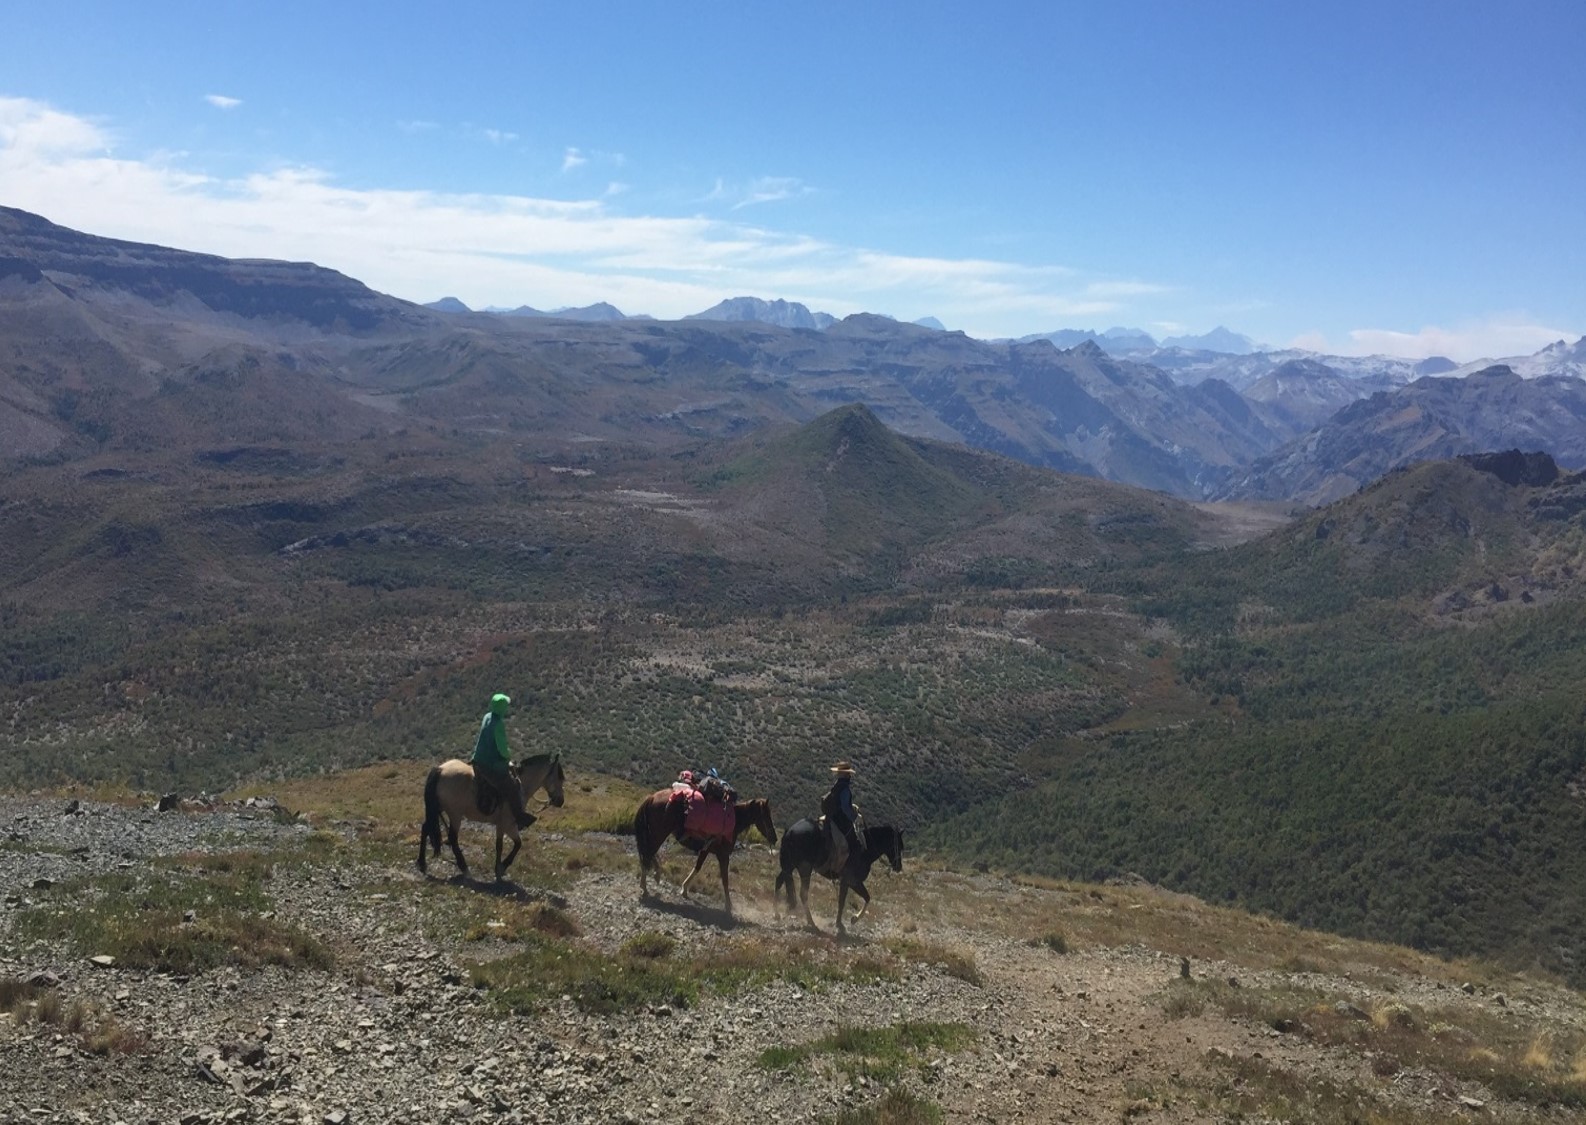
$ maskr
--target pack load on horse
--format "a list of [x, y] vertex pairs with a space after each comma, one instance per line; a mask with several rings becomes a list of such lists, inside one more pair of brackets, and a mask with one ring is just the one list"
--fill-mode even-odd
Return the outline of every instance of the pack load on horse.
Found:
[[[439, 855], [441, 848], [440, 829], [443, 815], [447, 823], [447, 840], [462, 874], [468, 874], [467, 864], [457, 840], [462, 822], [470, 820], [495, 826], [496, 879], [502, 879], [521, 847], [520, 830], [537, 819], [525, 810], [526, 797], [543, 788], [552, 807], [563, 806], [565, 773], [559, 753], [536, 754], [515, 765], [508, 754], [504, 727], [511, 701], [507, 695], [496, 693], [483, 719], [470, 762], [450, 759], [430, 769], [424, 788], [425, 818], [421, 828], [417, 866], [427, 872], [427, 848]], [[512, 850], [502, 859], [503, 838], [511, 838]]]
[[809, 926], [815, 925], [808, 906], [808, 888], [812, 872], [839, 882], [837, 930], [845, 932], [843, 913], [850, 888], [864, 901], [854, 919], [862, 917], [871, 900], [865, 882], [876, 859], [886, 857], [894, 871], [902, 871], [902, 831], [885, 824], [866, 829], [852, 800], [851, 783], [855, 768], [846, 760], [831, 768], [837, 778], [822, 801], [823, 814], [818, 820], [802, 819], [784, 833], [779, 857], [781, 870], [775, 884], [774, 895], [786, 891], [788, 908], [794, 906], [792, 874], [796, 869], [801, 877], [801, 899]]
[[675, 783], [643, 800], [635, 814], [634, 831], [640, 862], [641, 896], [648, 897], [648, 875], [652, 868], [658, 878], [662, 877], [657, 852], [669, 836], [698, 854], [694, 868], [680, 888], [685, 896], [708, 855], [717, 855], [727, 914], [732, 912], [727, 862], [740, 837], [751, 828], [758, 828], [772, 845], [778, 838], [767, 799], [763, 798], [740, 802], [735, 800], [735, 791], [712, 769], [697, 787]]

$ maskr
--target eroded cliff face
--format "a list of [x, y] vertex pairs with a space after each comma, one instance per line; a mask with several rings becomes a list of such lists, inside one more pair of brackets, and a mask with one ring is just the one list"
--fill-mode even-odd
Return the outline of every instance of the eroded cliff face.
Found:
[[26, 272], [30, 281], [48, 280], [71, 298], [92, 302], [109, 302], [118, 296], [137, 298], [180, 318], [212, 314], [260, 323], [258, 327], [301, 325], [324, 333], [366, 335], [384, 329], [417, 329], [434, 324], [434, 313], [374, 291], [349, 277], [312, 264], [269, 260], [237, 260], [78, 233], [23, 211], [0, 207], [0, 254], [11, 262], [10, 273]]

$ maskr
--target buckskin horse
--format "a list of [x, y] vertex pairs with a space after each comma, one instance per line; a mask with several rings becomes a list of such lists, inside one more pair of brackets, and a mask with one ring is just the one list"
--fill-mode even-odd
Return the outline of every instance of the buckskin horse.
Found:
[[733, 833], [731, 839], [716, 837], [706, 840], [689, 839], [685, 833], [685, 801], [673, 800], [674, 792], [669, 789], [654, 793], [639, 805], [634, 818], [634, 832], [640, 863], [641, 897], [649, 897], [647, 877], [652, 867], [658, 879], [663, 878], [657, 854], [667, 838], [671, 837], [698, 853], [693, 870], [680, 888], [685, 896], [708, 855], [717, 855], [727, 915], [732, 916], [729, 876], [729, 858], [739, 839], [752, 828], [757, 828], [773, 846], [778, 838], [767, 798], [736, 802], [733, 807]]
[[[452, 758], [429, 770], [424, 789], [425, 817], [421, 830], [417, 865], [421, 872], [427, 872], [426, 851], [427, 844], [438, 857], [441, 851], [440, 827], [443, 813], [447, 822], [447, 839], [461, 873], [468, 875], [468, 866], [458, 843], [458, 831], [465, 819], [492, 825], [495, 829], [495, 878], [500, 881], [520, 850], [521, 838], [509, 803], [490, 793], [486, 811], [479, 808], [479, 784], [469, 763]], [[563, 807], [565, 773], [559, 752], [529, 756], [516, 764], [516, 768], [525, 803], [535, 791], [543, 788], [552, 807]], [[512, 849], [502, 860], [503, 837], [512, 839]]]
[[865, 829], [862, 850], [851, 858], [840, 873], [833, 873], [825, 868], [829, 845], [824, 831], [816, 821], [805, 817], [785, 831], [779, 855], [781, 870], [775, 884], [774, 897], [785, 889], [789, 911], [794, 908], [793, 872], [798, 871], [801, 880], [800, 897], [809, 927], [816, 928], [807, 903], [811, 873], [818, 872], [827, 878], [840, 881], [836, 926], [839, 933], [845, 933], [843, 913], [847, 895], [851, 888], [864, 902], [853, 918], [856, 922], [868, 908], [871, 898], [864, 884], [875, 861], [883, 857], [887, 858], [893, 870], [901, 873], [903, 854], [903, 832], [889, 825], [879, 824]]

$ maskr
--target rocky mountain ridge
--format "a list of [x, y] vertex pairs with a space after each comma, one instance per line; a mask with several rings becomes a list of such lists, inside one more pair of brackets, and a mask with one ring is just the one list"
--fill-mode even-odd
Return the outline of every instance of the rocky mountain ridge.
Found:
[[[428, 309], [380, 295], [341, 275], [303, 263], [239, 262], [81, 235], [22, 212], [0, 212], [0, 384], [0, 456], [72, 457], [103, 449], [338, 440], [418, 426], [512, 433], [548, 443], [628, 443], [670, 451], [786, 422], [803, 422], [842, 402], [864, 401], [888, 426], [907, 434], [967, 444], [1042, 466], [1093, 475], [1190, 498], [1229, 494], [1255, 465], [1353, 401], [1409, 381], [1425, 364], [1327, 361], [1295, 352], [1222, 357], [1160, 348], [1149, 363], [1113, 355], [1093, 339], [1060, 350], [1048, 339], [995, 343], [864, 313], [828, 323], [799, 306], [742, 299], [683, 322], [626, 318], [610, 306], [517, 316]], [[1483, 430], [1498, 448], [1553, 440], [1551, 433], [1507, 423], [1497, 414]], [[1323, 494], [1294, 474], [1295, 500]], [[1318, 438], [1281, 456], [1302, 461]], [[1281, 486], [1250, 484], [1251, 494], [1270, 495]]]
[[1379, 392], [1341, 407], [1307, 435], [1255, 460], [1249, 469], [1215, 492], [1220, 497], [1254, 499], [1287, 498], [1319, 506], [1349, 494], [1391, 470], [1418, 461], [1429, 461], [1514, 446], [1546, 451], [1569, 469], [1586, 468], [1586, 380], [1549, 375], [1528, 379], [1499, 364], [1463, 378], [1425, 377], [1397, 390]]

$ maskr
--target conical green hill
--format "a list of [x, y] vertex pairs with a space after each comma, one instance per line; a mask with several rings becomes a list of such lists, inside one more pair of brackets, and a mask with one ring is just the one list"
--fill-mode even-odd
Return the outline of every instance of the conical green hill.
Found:
[[990, 498], [978, 487], [928, 459], [928, 443], [915, 442], [888, 430], [864, 404], [851, 404], [829, 412], [796, 429], [769, 438], [749, 452], [728, 462], [715, 476], [726, 492], [740, 502], [752, 498], [777, 512], [789, 532], [823, 539], [828, 549], [841, 554], [867, 554], [886, 543], [920, 543], [957, 528], [984, 508]]

